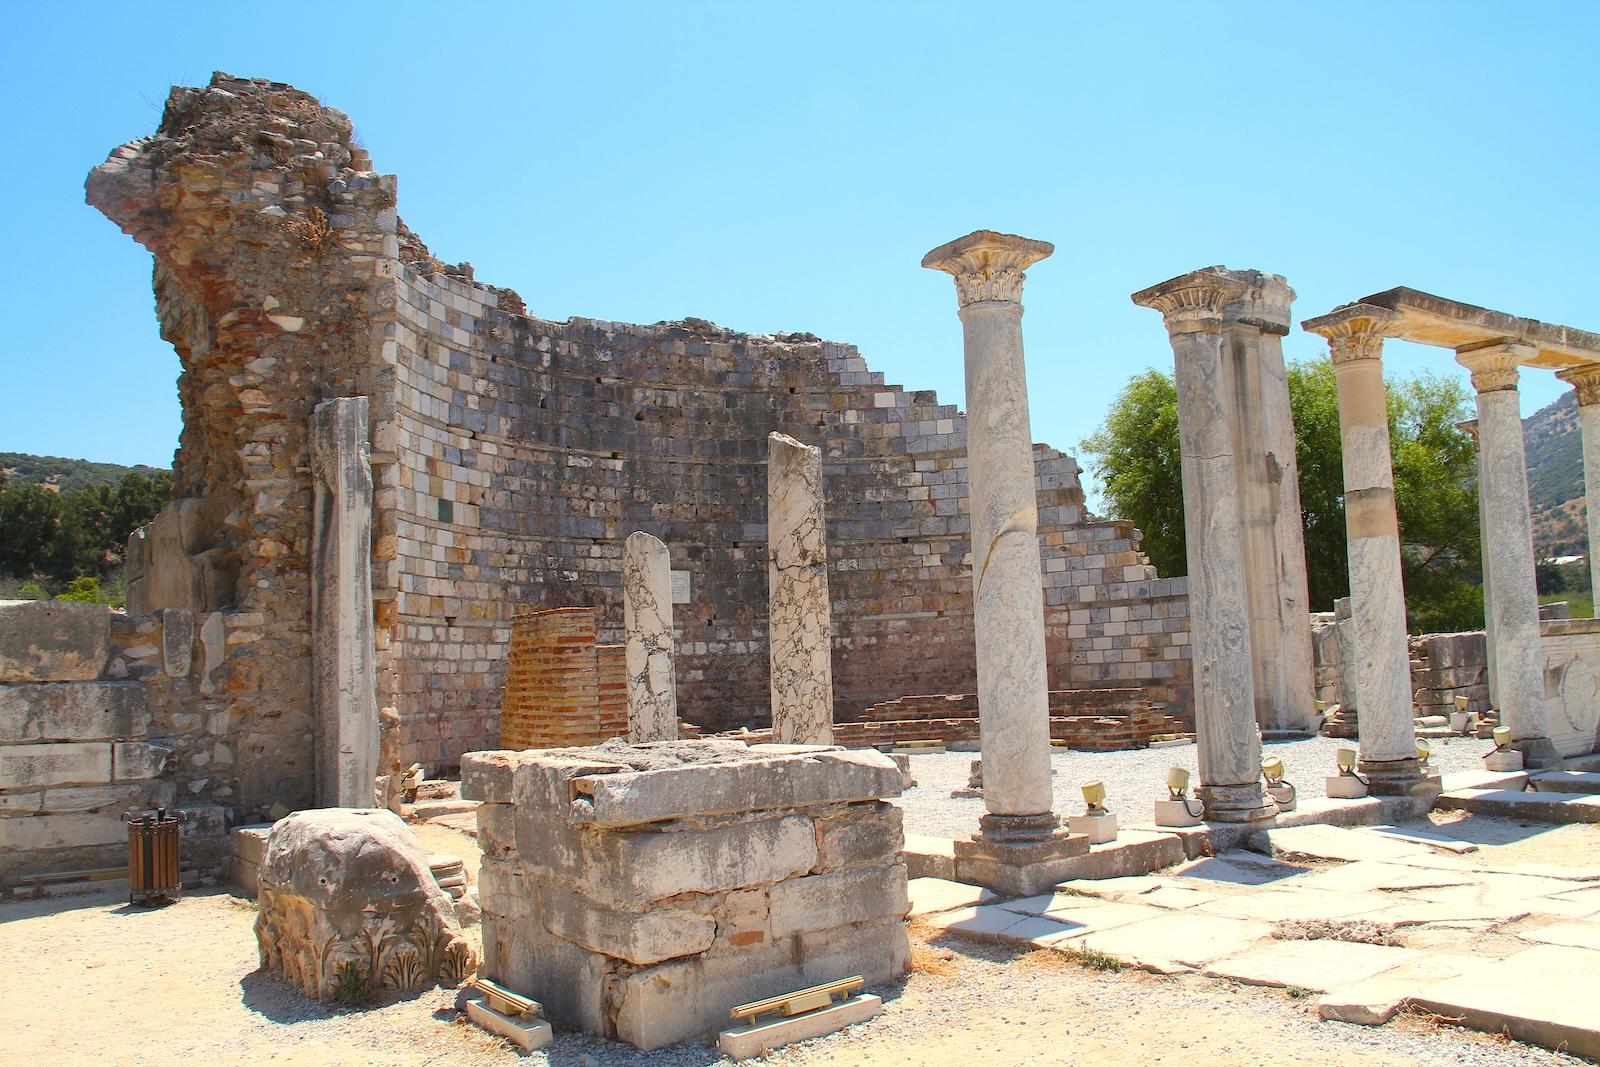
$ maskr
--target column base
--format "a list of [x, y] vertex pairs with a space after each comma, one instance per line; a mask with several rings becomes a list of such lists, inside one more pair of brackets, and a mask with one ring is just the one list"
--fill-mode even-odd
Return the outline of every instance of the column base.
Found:
[[1357, 768], [1359, 774], [1367, 779], [1370, 794], [1376, 796], [1411, 796], [1424, 781], [1422, 765], [1416, 757], [1406, 759], [1378, 761], [1358, 760]]
[[981, 831], [970, 839], [953, 841], [956, 880], [977, 884], [1008, 896], [1032, 896], [1045, 891], [1074, 874], [1075, 861], [1089, 852], [1089, 837], [1059, 828], [1059, 816], [1051, 812], [1033, 816], [1003, 816], [988, 814], [980, 818]]
[[1543, 770], [1564, 768], [1564, 760], [1549, 737], [1541, 737], [1521, 740], [1513, 740], [1507, 747], [1522, 753], [1524, 767], [1528, 769], [1539, 769]]
[[1209, 822], [1248, 823], [1271, 819], [1278, 814], [1277, 804], [1265, 795], [1260, 780], [1240, 785], [1201, 785], [1196, 790], [1196, 796], [1203, 802], [1205, 810], [1204, 819]]

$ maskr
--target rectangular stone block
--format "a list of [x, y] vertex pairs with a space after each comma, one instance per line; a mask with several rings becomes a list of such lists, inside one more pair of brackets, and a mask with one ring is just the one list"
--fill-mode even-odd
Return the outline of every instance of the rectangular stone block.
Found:
[[817, 846], [811, 819], [793, 816], [727, 825], [708, 830], [596, 834], [593, 850], [580, 873], [582, 892], [615, 908], [635, 908], [684, 892], [717, 893], [756, 884], [776, 882], [809, 871], [817, 862]]
[[705, 816], [868, 800], [900, 796], [902, 779], [898, 768], [888, 756], [872, 750], [841, 750], [773, 756], [727, 763], [695, 764], [624, 774], [609, 774], [575, 780], [574, 786], [589, 797], [594, 807], [590, 821], [597, 826], [625, 826], [688, 816]]
[[106, 605], [52, 601], [24, 601], [0, 605], [0, 683], [90, 681], [99, 677], [108, 660], [110, 640], [109, 609]]
[[115, 740], [140, 737], [148, 733], [150, 717], [146, 706], [146, 688], [138, 682], [95, 681], [74, 683], [0, 685], [0, 742]]
[[0, 745], [0, 788], [11, 789], [74, 784], [102, 784], [112, 779], [112, 749], [111, 744], [100, 742]]
[[881, 998], [871, 994], [862, 994], [824, 1008], [789, 1018], [784, 1018], [751, 1026], [724, 1030], [719, 1034], [718, 1047], [723, 1054], [735, 1061], [765, 1056], [771, 1051], [787, 1044], [837, 1032], [846, 1026], [873, 1018], [882, 1011]]
[[905, 842], [902, 828], [903, 814], [900, 808], [892, 804], [881, 803], [853, 805], [843, 813], [820, 819], [816, 822], [819, 846], [817, 872], [862, 864], [872, 864], [880, 867], [895, 862]]
[[647, 965], [699, 953], [710, 947], [716, 934], [717, 924], [710, 916], [685, 910], [666, 908], [643, 911], [620, 911], [602, 907], [577, 894], [555, 889], [546, 889], [542, 901], [545, 926], [551, 933], [596, 952], [637, 965]]
[[0, 851], [46, 850], [115, 844], [127, 840], [127, 830], [119, 812], [49, 815], [0, 819]]
[[113, 776], [116, 781], [136, 781], [154, 778], [160, 775], [173, 751], [170, 746], [145, 741], [116, 742], [111, 746]]
[[774, 938], [850, 924], [904, 918], [909, 909], [905, 864], [896, 864], [890, 867], [866, 868], [791, 879], [772, 886], [769, 892], [771, 933]]
[[120, 814], [122, 811], [174, 804], [177, 786], [171, 782], [151, 782], [132, 785], [55, 786], [47, 789], [17, 793], [0, 794], [0, 815], [35, 815], [78, 814], [95, 811], [108, 811]]

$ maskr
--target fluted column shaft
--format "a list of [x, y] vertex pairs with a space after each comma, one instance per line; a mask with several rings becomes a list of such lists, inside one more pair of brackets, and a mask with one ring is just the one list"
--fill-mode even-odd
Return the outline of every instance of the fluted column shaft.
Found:
[[1588, 538], [1586, 558], [1588, 562], [1592, 597], [1600, 613], [1600, 365], [1590, 365], [1559, 373], [1558, 377], [1575, 387], [1578, 408], [1585, 477], [1585, 506]]
[[1365, 315], [1358, 306], [1304, 323], [1305, 328], [1328, 337], [1338, 388], [1352, 613], [1356, 634], [1357, 662], [1344, 665], [1342, 677], [1352, 679], [1357, 698], [1360, 764], [1375, 794], [1398, 794], [1410, 791], [1422, 777], [1417, 754], [1404, 595], [1385, 390], [1381, 359], [1383, 338], [1393, 320], [1393, 313], [1376, 309]]
[[1499, 708], [1502, 725], [1510, 726], [1514, 745], [1523, 751], [1525, 766], [1546, 768], [1561, 761], [1549, 737], [1544, 694], [1544, 678], [1524, 441], [1520, 413], [1517, 366], [1538, 354], [1532, 345], [1515, 342], [1498, 342], [1458, 351], [1457, 360], [1470, 371], [1477, 396], [1480, 477], [1485, 503], [1484, 545], [1493, 578], [1487, 610], [1493, 614]]

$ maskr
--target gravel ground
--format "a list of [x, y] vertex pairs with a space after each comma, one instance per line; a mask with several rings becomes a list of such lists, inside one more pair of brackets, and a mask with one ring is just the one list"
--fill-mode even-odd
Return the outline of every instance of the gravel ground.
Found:
[[[1198, 783], [1197, 747], [1190, 744], [1176, 747], [1103, 753], [1052, 752], [1057, 810], [1064, 814], [1082, 813], [1083, 803], [1079, 787], [1083, 782], [1101, 779], [1107, 788], [1107, 806], [1125, 824], [1150, 822], [1154, 801], [1166, 797], [1165, 777], [1170, 766], [1185, 766], [1193, 776], [1191, 784]], [[974, 751], [911, 756], [912, 773], [918, 784], [903, 797], [906, 833], [945, 837], [967, 836], [976, 830], [984, 805], [981, 798], [965, 799], [951, 798], [951, 791], [966, 786]], [[1336, 771], [1335, 750], [1355, 743], [1319, 736], [1304, 740], [1266, 742], [1262, 752], [1283, 758], [1288, 778], [1304, 799], [1325, 798], [1323, 779]], [[1433, 767], [1444, 773], [1481, 769], [1481, 758], [1493, 745], [1477, 738], [1452, 737], [1431, 739]]]

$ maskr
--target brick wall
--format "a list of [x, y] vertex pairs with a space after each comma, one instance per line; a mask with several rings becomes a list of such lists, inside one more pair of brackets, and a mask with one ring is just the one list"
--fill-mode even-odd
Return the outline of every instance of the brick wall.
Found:
[[626, 673], [622, 646], [601, 646], [596, 641], [597, 611], [589, 607], [520, 612], [513, 617], [497, 743], [492, 747], [516, 750], [590, 745], [627, 733]]

